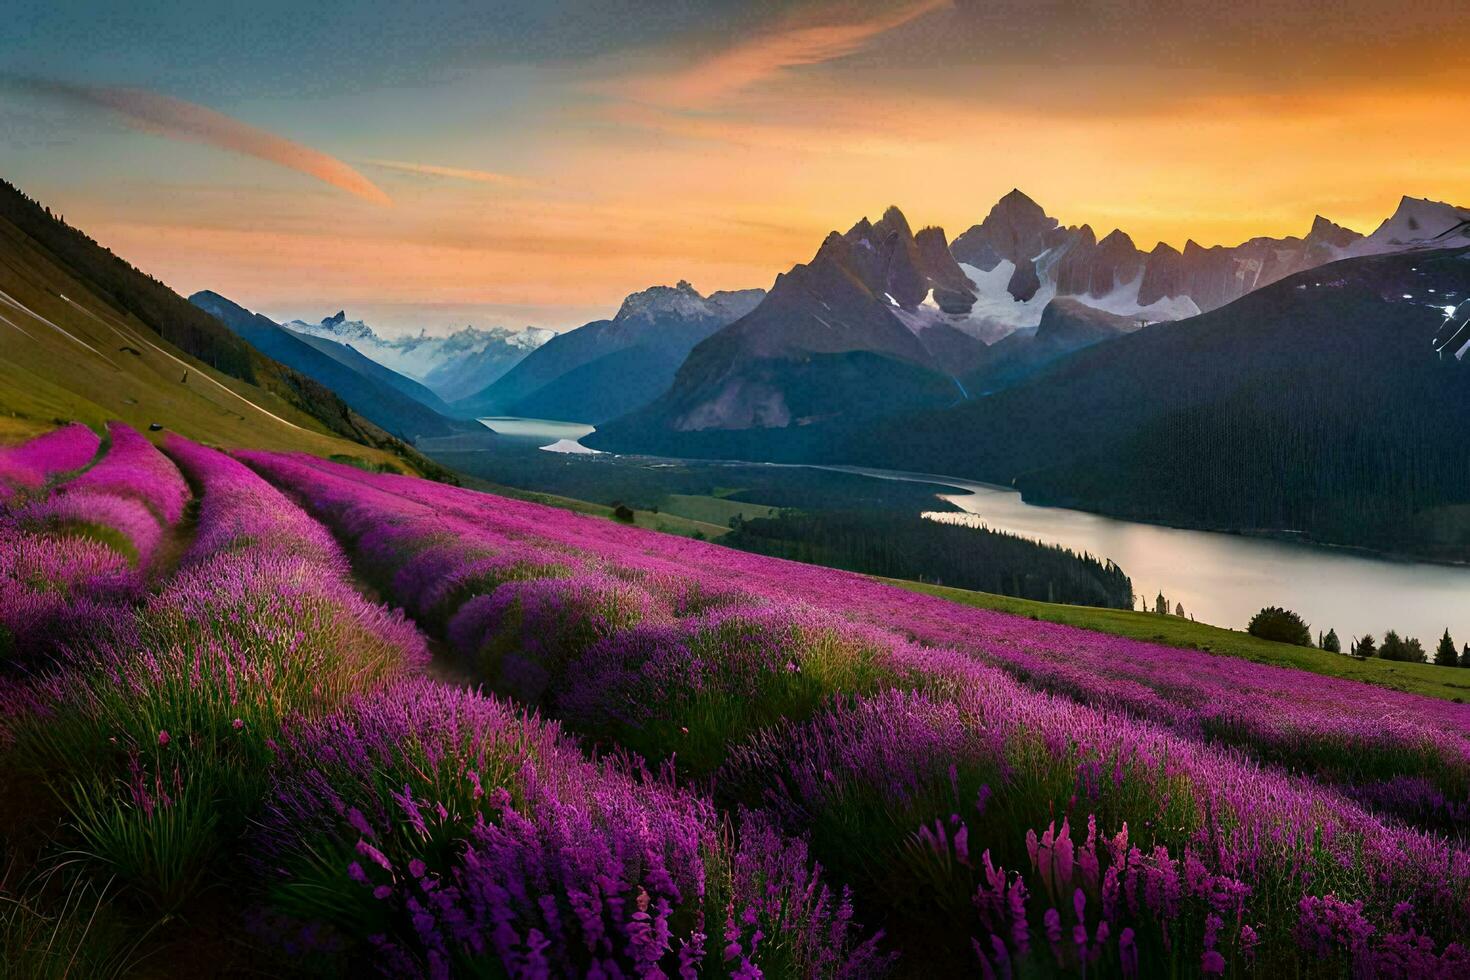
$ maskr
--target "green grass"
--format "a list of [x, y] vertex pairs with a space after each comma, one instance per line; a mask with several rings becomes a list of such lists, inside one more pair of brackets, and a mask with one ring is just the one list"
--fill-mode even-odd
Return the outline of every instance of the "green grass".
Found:
[[727, 528], [732, 520], [737, 517], [743, 520], [771, 517], [778, 513], [778, 509], [767, 505], [731, 500], [722, 495], [702, 495], [668, 494], [660, 504], [660, 512]]
[[[457, 472], [464, 487], [509, 498], [547, 505], [587, 515], [613, 520], [613, 507], [556, 495], [525, 490], [498, 484]], [[729, 526], [674, 514], [634, 509], [634, 525], [641, 528], [686, 537], [701, 537], [712, 540], [729, 533]]]
[[1049, 603], [893, 579], [881, 579], [903, 588], [972, 606], [1164, 645], [1196, 650], [1372, 684], [1409, 693], [1456, 701], [1470, 700], [1470, 670], [1372, 659], [1361, 661], [1345, 655], [1264, 640], [1239, 631], [1225, 629], [1172, 616], [1132, 611]]
[[25, 882], [10, 882], [11, 867], [0, 879], [0, 963], [5, 976], [38, 980], [61, 980], [86, 977], [90, 980], [109, 980], [133, 975], [141, 960], [140, 949], [151, 928], [124, 928], [112, 908], [108, 886], [94, 887], [75, 877], [68, 883], [65, 862]]

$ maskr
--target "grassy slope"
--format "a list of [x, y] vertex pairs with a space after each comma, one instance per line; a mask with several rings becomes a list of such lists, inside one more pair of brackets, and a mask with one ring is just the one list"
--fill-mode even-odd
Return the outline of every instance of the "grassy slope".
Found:
[[0, 289], [24, 309], [0, 300], [0, 419], [0, 440], [17, 441], [66, 420], [80, 420], [98, 428], [107, 420], [116, 417], [145, 432], [153, 421], [207, 443], [329, 454], [342, 451], [372, 460], [402, 464], [402, 460], [380, 450], [358, 445], [328, 432], [321, 422], [271, 392], [213, 369], [161, 339], [158, 334], [81, 283], [11, 223], [0, 218]]
[[[588, 515], [612, 519], [613, 507], [570, 498], [509, 487], [459, 473], [462, 485], [469, 488], [510, 498], [544, 504]], [[688, 537], [701, 535], [710, 541], [730, 532], [729, 527], [661, 511], [657, 512], [634, 509], [635, 525], [641, 528]]]
[[1263, 640], [1239, 631], [1229, 630], [1175, 617], [1140, 612], [1048, 603], [900, 580], [884, 579], [897, 586], [968, 605], [1168, 646], [1197, 650], [1373, 684], [1410, 693], [1456, 701], [1470, 699], [1470, 669], [1374, 660], [1359, 661], [1349, 656]]
[[779, 509], [771, 506], [731, 500], [716, 496], [681, 494], [669, 494], [660, 505], [661, 512], [727, 528], [731, 520], [737, 516], [746, 520], [775, 516]]

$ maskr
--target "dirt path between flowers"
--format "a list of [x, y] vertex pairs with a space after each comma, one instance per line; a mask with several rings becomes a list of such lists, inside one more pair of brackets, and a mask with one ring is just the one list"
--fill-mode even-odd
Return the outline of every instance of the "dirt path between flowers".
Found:
[[[446, 642], [426, 629], [418, 619], [385, 598], [379, 589], [362, 574], [352, 553], [332, 528], [327, 528], [347, 556], [350, 564], [349, 583], [365, 600], [374, 604], [402, 611], [405, 619], [412, 623], [430, 651], [431, 659], [426, 671], [428, 678], [458, 687], [473, 688], [481, 686], [481, 681], [450, 650]], [[300, 506], [299, 500], [283, 488], [278, 488]]]
[[157, 586], [166, 582], [173, 576], [183, 557], [192, 546], [198, 532], [199, 510], [203, 495], [202, 489], [172, 457], [168, 457], [189, 487], [191, 494], [178, 521], [173, 524], [162, 524], [164, 534], [155, 551], [150, 567], [146, 570], [151, 584]]

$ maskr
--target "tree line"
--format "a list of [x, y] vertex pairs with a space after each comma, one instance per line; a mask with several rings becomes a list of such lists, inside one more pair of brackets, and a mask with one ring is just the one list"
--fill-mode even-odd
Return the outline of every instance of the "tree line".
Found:
[[[1459, 648], [1446, 627], [1431, 656], [1417, 637], [1400, 635], [1397, 631], [1387, 630], [1380, 644], [1371, 633], [1352, 640], [1345, 654], [1361, 659], [1373, 658], [1407, 663], [1431, 663], [1438, 666], [1470, 668], [1470, 642]], [[1247, 632], [1261, 638], [1308, 647], [1315, 646], [1329, 653], [1344, 653], [1341, 641], [1333, 628], [1318, 634], [1314, 644], [1310, 628], [1297, 613], [1278, 607], [1265, 607], [1254, 616], [1248, 625]]]
[[773, 517], [731, 521], [732, 531], [720, 543], [759, 553], [860, 572], [1035, 600], [1123, 609], [1132, 609], [1133, 593], [1131, 579], [1114, 563], [1009, 533], [965, 525], [936, 522], [912, 515], [838, 511], [816, 512], [783, 511]]

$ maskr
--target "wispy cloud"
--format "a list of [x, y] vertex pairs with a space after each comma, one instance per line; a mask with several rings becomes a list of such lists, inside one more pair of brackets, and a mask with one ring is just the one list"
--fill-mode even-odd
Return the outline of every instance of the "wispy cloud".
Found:
[[614, 93], [638, 101], [682, 108], [696, 108], [706, 106], [791, 68], [822, 63], [860, 52], [879, 36], [938, 9], [952, 6], [951, 0], [905, 0], [864, 19], [843, 18], [831, 10], [827, 19], [789, 22], [773, 27], [693, 64], [669, 71], [638, 75], [611, 87]]
[[714, 117], [625, 102], [604, 109], [604, 117], [612, 122], [679, 139], [711, 142], [781, 152], [839, 153], [856, 155], [894, 157], [909, 156], [937, 140], [918, 126], [912, 133], [873, 126], [871, 114], [866, 121], [851, 119], [846, 111], [834, 112], [829, 120], [820, 125], [794, 120]]
[[524, 178], [512, 175], [474, 169], [459, 168], [422, 163], [380, 159], [370, 159], [362, 162], [372, 166], [398, 172], [508, 186], [528, 186], [534, 182]]
[[301, 172], [376, 204], [391, 205], [391, 200], [382, 190], [350, 166], [329, 155], [228, 116], [201, 105], [143, 89], [76, 85], [37, 79], [23, 79], [20, 84], [29, 89], [75, 104], [109, 110], [134, 129], [177, 140], [201, 143], [260, 159]]

